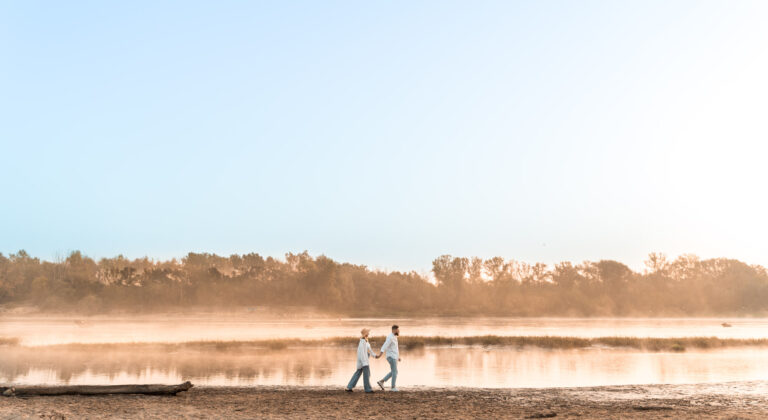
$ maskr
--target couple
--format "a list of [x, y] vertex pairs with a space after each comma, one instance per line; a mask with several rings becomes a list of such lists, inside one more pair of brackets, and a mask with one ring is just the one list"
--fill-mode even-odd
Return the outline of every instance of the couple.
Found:
[[385, 353], [387, 360], [390, 363], [391, 370], [384, 378], [377, 382], [380, 388], [384, 391], [384, 383], [391, 378], [391, 391], [399, 391], [396, 387], [397, 371], [397, 363], [400, 361], [398, 343], [399, 329], [399, 325], [392, 325], [392, 331], [387, 337], [378, 355], [373, 352], [368, 341], [370, 330], [366, 328], [361, 329], [361, 336], [357, 352], [357, 369], [346, 388], [346, 392], [352, 392], [362, 374], [363, 377], [365, 393], [373, 393], [370, 383], [369, 355], [379, 359]]

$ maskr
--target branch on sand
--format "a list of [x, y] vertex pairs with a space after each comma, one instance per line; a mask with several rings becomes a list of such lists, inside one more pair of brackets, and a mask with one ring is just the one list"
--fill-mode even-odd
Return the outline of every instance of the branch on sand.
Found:
[[68, 395], [97, 395], [120, 394], [170, 395], [175, 395], [180, 392], [186, 391], [194, 386], [191, 382], [187, 381], [181, 384], [175, 385], [143, 384], [145, 385], [110, 385], [106, 386], [90, 385], [58, 386], [4, 387], [0, 387], [0, 393], [4, 396], [45, 396]]

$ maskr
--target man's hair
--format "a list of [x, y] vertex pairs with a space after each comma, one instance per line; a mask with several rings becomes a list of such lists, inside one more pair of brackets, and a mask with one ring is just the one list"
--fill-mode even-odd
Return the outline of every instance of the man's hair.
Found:
[[399, 326], [397, 325], [392, 325], [391, 329], [394, 330], [399, 328]]

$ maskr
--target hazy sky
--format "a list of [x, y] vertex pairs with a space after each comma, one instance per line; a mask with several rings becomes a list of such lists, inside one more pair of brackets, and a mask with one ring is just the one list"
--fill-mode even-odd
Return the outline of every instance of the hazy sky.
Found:
[[179, 257], [190, 251], [274, 255], [301, 250], [385, 269], [426, 270], [438, 254], [498, 256], [534, 262], [614, 258], [637, 269], [650, 251], [732, 257], [768, 266], [768, 144], [768, 1], [442, 1], [365, 2], [9, 1], [0, 4], [0, 253], [22, 249], [46, 259], [78, 249], [91, 256]]

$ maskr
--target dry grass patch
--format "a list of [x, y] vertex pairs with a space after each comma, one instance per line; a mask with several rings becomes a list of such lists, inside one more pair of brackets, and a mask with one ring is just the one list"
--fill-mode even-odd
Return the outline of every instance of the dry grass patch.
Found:
[[[546, 349], [574, 349], [595, 347], [626, 348], [656, 352], [666, 351], [679, 352], [689, 349], [714, 349], [730, 347], [768, 347], [768, 339], [739, 339], [708, 337], [652, 338], [616, 336], [592, 338], [549, 336], [508, 336], [486, 335], [484, 336], [452, 337], [438, 336], [408, 336], [399, 338], [400, 345], [404, 350], [428, 347], [450, 347], [457, 346], [480, 347], [508, 347], [517, 348], [532, 347]], [[315, 347], [355, 347], [359, 339], [355, 337], [332, 337], [332, 338], [304, 340], [296, 338], [240, 341], [196, 341], [173, 343], [162, 342], [158, 343], [118, 343], [86, 344], [76, 343], [45, 346], [47, 348], [90, 349], [157, 348], [170, 351], [183, 350], [216, 351], [234, 351], [261, 348], [278, 351], [288, 348]], [[9, 345], [19, 345], [18, 339], [0, 338], [0, 344]], [[369, 339], [376, 346], [384, 342], [385, 337], [376, 336]]]

